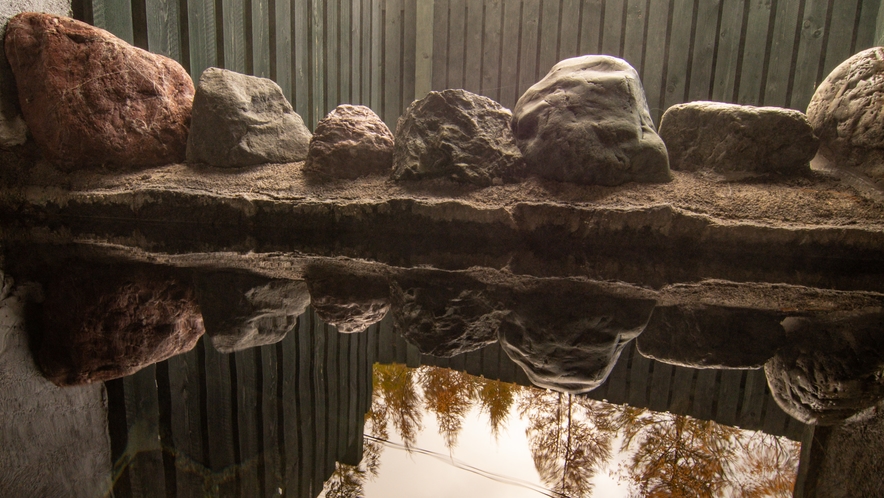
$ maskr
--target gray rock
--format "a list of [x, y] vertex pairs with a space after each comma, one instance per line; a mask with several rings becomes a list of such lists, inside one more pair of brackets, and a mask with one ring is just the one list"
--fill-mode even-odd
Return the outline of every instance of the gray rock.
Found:
[[856, 167], [880, 183], [884, 180], [884, 121], [881, 117], [881, 110], [884, 105], [884, 47], [874, 47], [854, 55], [836, 67], [818, 87], [807, 108], [807, 116], [821, 142], [820, 153], [835, 163]]
[[676, 170], [696, 171], [706, 169], [722, 172], [777, 173], [800, 173], [810, 171], [809, 161], [817, 154], [818, 141], [805, 115], [799, 111], [774, 107], [757, 107], [716, 102], [691, 102], [670, 107], [664, 114], [660, 126], [660, 135], [665, 143], [669, 154], [671, 169]]
[[762, 367], [786, 341], [785, 331], [780, 323], [786, 315], [772, 311], [698, 304], [683, 306], [657, 306], [645, 330], [637, 340], [636, 345], [643, 356], [667, 363], [695, 368], [724, 368], [749, 369]]
[[793, 317], [783, 321], [789, 341], [764, 367], [769, 386], [774, 399], [785, 412], [806, 424], [833, 425], [843, 422], [860, 420], [873, 411], [874, 406], [884, 398], [884, 314], [878, 308], [865, 312], [860, 311], [833, 313], [829, 316], [800, 318]]
[[395, 135], [392, 177], [397, 180], [415, 180], [429, 178], [446, 177], [456, 181], [483, 186], [514, 180], [520, 173], [523, 163], [521, 155], [513, 140], [509, 126], [511, 112], [492, 100], [460, 89], [454, 90], [450, 89], [439, 92], [431, 92], [423, 99], [413, 102], [399, 119]]
[[607, 378], [626, 344], [641, 333], [648, 321], [655, 304], [655, 300], [620, 295], [601, 285], [581, 282], [556, 280], [542, 281], [515, 292], [513, 311], [502, 320], [499, 329], [499, 338], [502, 347], [509, 357], [523, 369], [532, 383], [544, 388], [573, 393], [587, 392], [601, 385]]
[[295, 112], [276, 83], [268, 79], [245, 75], [218, 68], [208, 68], [201, 75], [194, 99], [190, 132], [186, 155], [188, 163], [203, 163], [220, 167], [240, 167], [268, 163], [284, 163], [305, 160], [311, 135], [300, 116]]
[[423, 353], [439, 357], [450, 357], [479, 349], [497, 341], [499, 323], [505, 313], [485, 285], [470, 278], [455, 273], [418, 271], [409, 273], [409, 280], [401, 279], [391, 285], [392, 308], [394, 328]]
[[311, 300], [304, 281], [273, 280], [254, 275], [229, 272], [200, 275], [197, 280], [197, 294], [206, 332], [216, 350], [225, 354], [281, 341], [295, 325], [297, 317], [304, 313]]
[[318, 123], [310, 143], [304, 168], [305, 172], [318, 176], [348, 179], [375, 174], [386, 175], [391, 172], [394, 137], [386, 125], [369, 107], [344, 104], [337, 107]]
[[627, 182], [667, 182], [670, 178], [666, 147], [656, 132], [638, 74], [627, 62], [614, 57], [593, 55], [566, 59], [556, 64], [544, 78], [526, 91], [519, 99], [513, 111], [512, 128], [516, 141], [524, 156], [529, 173], [543, 178], [583, 184], [617, 185]]
[[350, 272], [348, 267], [333, 265], [314, 264], [307, 269], [306, 279], [311, 298], [311, 303], [316, 314], [322, 321], [335, 326], [340, 333], [357, 333], [382, 320], [390, 308], [390, 297], [389, 283], [385, 277], [372, 274]]

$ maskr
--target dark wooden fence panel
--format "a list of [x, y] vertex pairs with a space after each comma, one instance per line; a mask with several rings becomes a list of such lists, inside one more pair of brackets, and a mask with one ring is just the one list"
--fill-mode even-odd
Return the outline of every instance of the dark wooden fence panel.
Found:
[[488, 96], [509, 107], [559, 60], [582, 54], [600, 53], [623, 57], [640, 73], [655, 121], [670, 105], [691, 100], [712, 100], [805, 109], [818, 83], [843, 59], [874, 44], [881, 0], [303, 0], [79, 0], [75, 10], [85, 19], [147, 49], [176, 58], [197, 78], [204, 68], [215, 65], [275, 79], [310, 127], [340, 103], [367, 104], [392, 127], [413, 99], [422, 97], [429, 89], [462, 88]]

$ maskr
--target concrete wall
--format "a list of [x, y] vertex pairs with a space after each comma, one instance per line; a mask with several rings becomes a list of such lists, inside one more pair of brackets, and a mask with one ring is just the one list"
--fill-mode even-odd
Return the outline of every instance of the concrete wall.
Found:
[[24, 321], [24, 308], [28, 298], [25, 291], [17, 290], [10, 293], [11, 280], [0, 275], [0, 356], [0, 433], [0, 497], [90, 497], [105, 496], [110, 488], [112, 462], [107, 426], [106, 394], [102, 384], [72, 388], [60, 388], [47, 381], [37, 369], [28, 346], [28, 339]]

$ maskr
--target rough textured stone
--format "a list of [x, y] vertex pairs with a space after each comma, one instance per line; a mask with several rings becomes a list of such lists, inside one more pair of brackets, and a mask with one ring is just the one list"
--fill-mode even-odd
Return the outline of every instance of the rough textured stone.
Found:
[[472, 279], [452, 273], [414, 271], [407, 278], [392, 283], [391, 288], [393, 321], [395, 330], [416, 346], [422, 353], [440, 357], [449, 357], [475, 350], [497, 341], [498, 326], [505, 312], [484, 285]]
[[350, 179], [373, 174], [388, 175], [392, 167], [393, 136], [386, 124], [370, 109], [364, 106], [343, 104], [337, 107], [318, 123], [310, 143], [304, 168], [306, 172], [317, 176]]
[[627, 62], [614, 57], [593, 55], [567, 59], [557, 63], [543, 79], [528, 89], [519, 99], [513, 111], [512, 128], [516, 141], [524, 156], [529, 173], [548, 179], [585, 184], [616, 185], [631, 181], [642, 182], [667, 182], [670, 178], [666, 147], [656, 132], [638, 74]]
[[809, 161], [816, 155], [819, 143], [805, 115], [799, 111], [774, 107], [759, 107], [713, 102], [691, 102], [670, 107], [664, 114], [660, 126], [660, 134], [668, 149], [671, 169], [693, 171], [708, 169], [720, 172], [780, 173], [800, 173], [810, 171]]
[[11, 68], [5, 54], [5, 35], [8, 22], [11, 18], [23, 12], [40, 12], [65, 16], [70, 16], [71, 10], [71, 0], [8, 0], [0, 3], [0, 148], [9, 148], [24, 144], [27, 139], [27, 127], [21, 115], [18, 94]]
[[363, 331], [373, 324], [381, 321], [390, 309], [390, 295], [389, 284], [386, 278], [370, 274], [359, 274], [349, 273], [346, 268], [330, 265], [317, 264], [307, 268], [306, 279], [313, 308], [318, 317], [327, 323], [334, 325], [340, 333], [355, 333]]
[[241, 167], [269, 163], [288, 163], [305, 159], [311, 135], [300, 116], [295, 112], [277, 84], [271, 80], [242, 74], [218, 68], [207, 68], [200, 77], [193, 103], [193, 114], [190, 135], [187, 142], [187, 162], [192, 163], [203, 163], [220, 167]]
[[184, 157], [194, 89], [191, 78], [178, 63], [166, 57], [149, 53], [129, 45], [105, 31], [68, 18], [36, 13], [25, 13], [12, 18], [7, 28], [5, 50], [16, 79], [23, 116], [34, 138], [48, 159], [65, 169], [107, 164], [124, 167], [148, 167], [183, 161]]
[[831, 425], [851, 420], [861, 420], [884, 396], [884, 316], [878, 308], [867, 312], [850, 312], [834, 313], [829, 316], [800, 318], [792, 316], [783, 322], [788, 338], [787, 345], [765, 364], [765, 372], [772, 395], [785, 412], [804, 423], [822, 425]]
[[229, 272], [200, 275], [197, 281], [197, 294], [206, 332], [211, 339], [213, 347], [219, 352], [228, 353], [279, 342], [294, 328], [297, 317], [304, 313], [311, 301], [305, 281], [274, 280], [253, 275]]
[[874, 47], [854, 55], [836, 67], [818, 87], [807, 108], [807, 116], [821, 142], [820, 153], [837, 164], [843, 164], [856, 167], [879, 182], [884, 182], [884, 117], [881, 112], [884, 107], [884, 47]]
[[502, 348], [513, 361], [522, 367], [531, 382], [541, 387], [572, 393], [587, 392], [601, 385], [607, 378], [626, 344], [641, 333], [648, 321], [655, 304], [654, 300], [619, 295], [600, 285], [570, 281], [540, 281], [515, 292], [513, 310], [500, 324], [499, 337]]
[[762, 367], [785, 342], [785, 332], [780, 323], [786, 314], [769, 311], [697, 304], [684, 306], [660, 306], [655, 309], [646, 328], [636, 341], [636, 345], [643, 356], [667, 363], [695, 368], [726, 368], [749, 369]]
[[514, 180], [521, 172], [523, 165], [522, 156], [514, 142], [509, 126], [511, 112], [490, 99], [462, 90], [449, 89], [439, 92], [431, 92], [423, 99], [413, 102], [399, 119], [397, 125], [393, 158], [393, 178], [397, 180], [413, 180], [429, 178], [446, 177], [456, 181], [484, 186]]
[[191, 287], [182, 283], [172, 271], [158, 267], [112, 265], [100, 266], [71, 266], [48, 284], [43, 309], [43, 333], [37, 356], [39, 366], [49, 380], [58, 385], [78, 385], [128, 376], [146, 366], [192, 349], [204, 332], [202, 317]]

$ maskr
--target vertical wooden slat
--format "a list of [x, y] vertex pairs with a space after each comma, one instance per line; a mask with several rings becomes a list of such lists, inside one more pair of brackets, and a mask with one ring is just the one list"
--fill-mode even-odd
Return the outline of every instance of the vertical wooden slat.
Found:
[[465, 372], [471, 375], [478, 376], [483, 375], [482, 364], [483, 349], [471, 351], [465, 354]]
[[547, 1], [541, 3], [540, 20], [540, 33], [538, 38], [539, 50], [538, 65], [537, 69], [538, 75], [542, 75], [548, 72], [558, 60], [559, 26], [559, 1]]
[[339, 445], [339, 438], [344, 439], [345, 435], [338, 432], [340, 422], [339, 417], [341, 398], [346, 396], [346, 392], [341, 384], [338, 359], [340, 350], [339, 345], [340, 334], [334, 327], [324, 324], [324, 334], [326, 347], [325, 368], [326, 389], [327, 407], [327, 415], [326, 446], [327, 450], [326, 461], [333, 472]]
[[433, 88], [434, 62], [434, 35], [437, 29], [434, 23], [434, 6], [432, 0], [415, 0], [416, 4], [415, 19], [415, 68], [414, 99], [421, 99]]
[[691, 406], [691, 396], [694, 376], [697, 370], [685, 367], [675, 367], [675, 373], [673, 377], [671, 393], [671, 398], [669, 404], [669, 411], [673, 413], [689, 413]]
[[764, 65], [769, 42], [768, 36], [772, 13], [770, 2], [750, 2], [741, 71], [737, 77], [740, 78], [739, 94], [737, 102], [741, 104], [754, 105], [761, 105], [761, 94], [765, 84], [763, 80], [764, 74]]
[[601, 53], [602, 39], [602, 29], [603, 25], [602, 6], [605, 0], [583, 0], [582, 5], [579, 47], [579, 51], [580, 55], [588, 55]]
[[242, 73], [246, 73], [246, 42], [244, 16], [244, 0], [223, 0], [222, 4], [224, 43], [224, 60], [225, 68]]
[[668, 17], [671, 0], [653, 0], [650, 5], [648, 13], [648, 22], [647, 43], [645, 48], [644, 61], [641, 74], [643, 84], [652, 118], [659, 126], [660, 118], [665, 109], [663, 101], [664, 83], [663, 79], [665, 70], [666, 52], [668, 40]]
[[363, 37], [365, 33], [363, 29], [362, 0], [351, 0], [351, 5], [350, 20], [351, 18], [350, 43], [350, 86], [351, 91], [350, 96], [350, 102], [356, 104], [366, 104], [362, 91], [363, 54], [362, 56]]
[[701, 100], [709, 100], [711, 96], [710, 90], [713, 79], [713, 65], [717, 33], [719, 7], [721, 0], [701, 0], [697, 12], [696, 24], [697, 28], [692, 57], [692, 68], [690, 80], [688, 86], [688, 96], [690, 101]]
[[215, 10], [213, 2], [203, 1], [189, 1], [187, 6], [188, 10], [189, 47], [191, 75], [196, 82], [204, 70], [217, 65], [217, 58], [215, 32]]
[[396, 119], [402, 114], [415, 98], [416, 58], [416, 39], [417, 7], [416, 0], [403, 0], [401, 41], [402, 51], [401, 67], [402, 79], [400, 87], [400, 97], [401, 101]]
[[[279, 424], [279, 411], [280, 403], [284, 401], [278, 397], [280, 379], [278, 373], [278, 366], [276, 352], [277, 347], [271, 346], [260, 347], [262, 386], [261, 400], [263, 425], [263, 458], [265, 497], [278, 496], [277, 490], [284, 486], [280, 465]], [[292, 345], [296, 330], [288, 333], [285, 339]]]
[[269, 3], [274, 0], [251, 0], [252, 36], [252, 47], [253, 75], [270, 79], [271, 74], [270, 53], [270, 30]]
[[219, 353], [204, 340], [202, 344], [205, 352], [205, 374], [207, 398], [206, 403], [206, 414], [208, 434], [209, 456], [210, 467], [215, 474], [213, 485], [213, 490], [222, 495], [233, 495], [235, 488], [235, 482], [232, 475], [224, 473], [232, 471], [235, 461], [235, 457], [233, 437], [233, 408], [231, 404], [231, 393], [229, 359], [227, 354]]
[[353, 99], [352, 92], [352, 67], [354, 62], [351, 53], [353, 41], [352, 36], [352, 4], [351, 0], [340, 0], [340, 24], [339, 31], [340, 37], [339, 54], [340, 88], [339, 103], [358, 103]]
[[433, 46], [432, 51], [432, 90], [442, 90], [448, 88], [448, 55], [449, 33], [448, 26], [450, 13], [448, 0], [437, 0], [433, 2], [432, 28], [433, 32], [432, 37]]
[[602, 40], [601, 53], [607, 55], [611, 55], [619, 57], [622, 55], [621, 48], [623, 40], [621, 36], [624, 23], [623, 15], [623, 11], [626, 0], [605, 0], [604, 5], [603, 36]]
[[326, 104], [326, 90], [325, 86], [327, 54], [325, 50], [324, 38], [325, 34], [325, 2], [321, 1], [311, 1], [309, 45], [310, 49], [310, 92], [307, 98], [313, 103], [310, 107], [309, 116], [304, 118], [310, 128], [314, 129], [317, 121], [323, 117]]
[[519, 87], [518, 93], [521, 94], [537, 81], [539, 71], [537, 63], [537, 58], [538, 36], [540, 9], [539, 0], [525, 0], [522, 5], [522, 16], [519, 73], [518, 77]]
[[258, 495], [259, 485], [258, 467], [259, 451], [258, 438], [264, 436], [257, 433], [258, 422], [258, 402], [256, 362], [256, 348], [250, 348], [245, 350], [235, 353], [237, 388], [237, 406], [239, 454], [240, 459], [237, 472], [242, 492], [246, 495], [253, 496]]
[[292, 0], [291, 10], [294, 27], [292, 35], [293, 53], [292, 80], [294, 100], [292, 103], [296, 111], [304, 120], [306, 125], [312, 129], [311, 112], [313, 99], [317, 98], [312, 91], [311, 85], [312, 63], [311, 54], [312, 12], [309, 8], [309, 2]]
[[195, 498], [204, 496], [203, 479], [196, 469], [207, 464], [202, 443], [202, 421], [200, 391], [201, 376], [199, 371], [196, 351], [192, 349], [189, 353], [174, 356], [168, 360], [172, 410], [172, 437], [175, 448], [176, 466], [177, 496], [183, 498], [191, 497]]
[[610, 402], [616, 404], [621, 404], [626, 402], [628, 398], [627, 388], [628, 366], [630, 357], [635, 349], [634, 343], [629, 343], [622, 351], [606, 382], [607, 386], [606, 399]]
[[383, 364], [392, 364], [395, 360], [394, 343], [398, 335], [393, 330], [391, 314], [388, 314], [379, 324], [380, 328], [378, 338], [379, 344], [377, 361]]
[[313, 414], [315, 431], [310, 435], [314, 440], [315, 461], [313, 475], [307, 478], [312, 478], [312, 492], [316, 495], [322, 486], [323, 476], [327, 467], [328, 446], [327, 442], [329, 422], [328, 418], [329, 412], [328, 402], [329, 398], [329, 391], [327, 383], [327, 368], [326, 363], [327, 345], [326, 341], [327, 337], [324, 330], [325, 324], [320, 321], [315, 313], [311, 311], [313, 321], [312, 366], [312, 385], [314, 394], [313, 403]]
[[382, 106], [384, 69], [382, 63], [383, 59], [384, 41], [384, 27], [382, 19], [382, 9], [383, 3], [387, 0], [370, 0], [371, 10], [371, 58], [370, 107], [384, 119]]
[[495, 343], [481, 350], [482, 354], [482, 371], [485, 377], [489, 379], [499, 380], [499, 369], [500, 357], [502, 353], [499, 343]]
[[715, 420], [719, 423], [731, 426], [737, 425], [737, 410], [740, 399], [741, 390], [740, 388], [745, 372], [740, 370], [725, 370], [721, 372], [721, 384], [718, 393]]
[[707, 369], [701, 369], [697, 374], [693, 392], [694, 398], [690, 413], [691, 416], [705, 420], [712, 420], [713, 412], [713, 402], [716, 392], [716, 378], [718, 374], [717, 370]]
[[449, 0], [449, 12], [447, 64], [447, 68], [446, 88], [464, 88], [464, 72], [466, 29], [466, 0]]
[[521, 3], [516, 1], [505, 1], [503, 6], [502, 45], [501, 50], [499, 103], [508, 108], [514, 107], [520, 94], [520, 87], [518, 83], [520, 64], [519, 55], [520, 51], [519, 40], [521, 26], [520, 19]]
[[648, 408], [655, 411], [667, 411], [669, 408], [669, 395], [672, 385], [671, 385], [675, 368], [673, 365], [667, 364], [659, 361], [654, 363], [653, 368], [653, 373], [650, 381], [651, 385], [648, 403]]
[[110, 32], [129, 43], [134, 43], [133, 16], [132, 3], [128, 0], [93, 0], [93, 14], [95, 25]]
[[647, 12], [645, 11], [646, 5], [646, 0], [628, 0], [627, 7], [627, 15], [624, 21], [625, 25], [625, 30], [623, 44], [623, 53], [622, 58], [629, 62], [641, 75], [643, 71], [642, 62], [644, 50], [644, 30]]
[[136, 373], [123, 379], [126, 416], [129, 432], [130, 450], [135, 445], [135, 454], [129, 467], [130, 478], [133, 495], [145, 497], [161, 497], [165, 495], [165, 478], [159, 434], [159, 406], [156, 382], [156, 365], [149, 365]]
[[167, 56], [180, 61], [181, 55], [181, 49], [179, 39], [179, 2], [175, 0], [146, 0], [147, 34], [149, 51]]
[[762, 426], [762, 430], [769, 434], [781, 435], [785, 433], [785, 427], [789, 418], [789, 416], [780, 408], [772, 397], [768, 396], [765, 401], [765, 409], [764, 420]]
[[[314, 496], [311, 492], [312, 477], [315, 472], [317, 462], [315, 447], [316, 429], [313, 409], [315, 404], [313, 373], [314, 352], [313, 348], [314, 338], [313, 312], [309, 307], [307, 312], [300, 316], [297, 338], [295, 342], [297, 346], [292, 348], [292, 352], [297, 351], [297, 355], [292, 359], [291, 363], [285, 363], [285, 372], [291, 371], [296, 372], [296, 386], [292, 398], [297, 397], [297, 403], [286, 401], [286, 424], [285, 428], [286, 438], [286, 479], [292, 494], [296, 496]], [[289, 457], [290, 451], [298, 457]], [[293, 414], [289, 415], [290, 408]], [[287, 374], [283, 381], [287, 380]]]
[[360, 65], [361, 71], [361, 101], [364, 105], [372, 107], [377, 113], [377, 109], [374, 105], [371, 98], [372, 86], [372, 60], [373, 42], [375, 35], [372, 28], [372, 0], [361, 0], [361, 7], [362, 43], [362, 48]]
[[340, 97], [339, 72], [340, 64], [338, 35], [339, 31], [339, 0], [328, 0], [320, 3], [325, 3], [324, 45], [325, 63], [325, 93], [326, 99], [315, 119], [317, 121], [323, 118], [341, 102]]
[[763, 370], [751, 370], [747, 372], [745, 386], [743, 392], [743, 400], [739, 415], [739, 425], [745, 427], [757, 427], [761, 425], [767, 387], [767, 381]]
[[294, 105], [297, 112], [304, 116], [296, 105], [293, 83], [294, 56], [293, 45], [293, 26], [297, 26], [293, 20], [292, 0], [270, 0], [275, 2], [276, 29], [274, 42], [276, 46], [275, 54], [276, 74], [276, 81], [289, 101]]
[[474, 93], [481, 93], [482, 69], [482, 57], [483, 17], [484, 7], [483, 2], [480, 1], [466, 2], [466, 18], [465, 37], [466, 45], [464, 53], [464, 81], [463, 88]]
[[821, 58], [825, 55], [822, 47], [828, 8], [828, 0], [806, 0], [803, 20], [801, 25], [797, 59], [794, 69], [794, 80], [788, 106], [794, 109], [805, 110], [818, 83], [816, 79], [820, 70]]
[[337, 388], [340, 392], [337, 415], [338, 425], [337, 445], [335, 452], [336, 458], [340, 461], [346, 457], [348, 447], [351, 441], [352, 435], [351, 428], [355, 420], [349, 417], [351, 406], [355, 397], [355, 383], [351, 377], [356, 375], [355, 369], [350, 363], [350, 345], [356, 337], [354, 334], [340, 334], [338, 338], [338, 345], [336, 349], [337, 365], [337, 371], [333, 374], [337, 379]]
[[854, 25], [858, 11], [861, 7], [862, 0], [841, 0], [833, 3], [833, 7], [826, 48], [824, 46], [822, 71], [820, 76], [824, 78], [838, 65], [852, 55], [850, 43], [846, 43], [854, 34]]
[[581, 2], [580, 0], [562, 0], [560, 15], [560, 37], [558, 55], [557, 53], [556, 62], [569, 58], [581, 55], [578, 44]]
[[772, 42], [770, 48], [770, 55], [768, 67], [768, 74], [764, 89], [763, 100], [763, 105], [787, 107], [789, 102], [788, 95], [789, 76], [792, 71], [792, 58], [797, 26], [801, 26], [798, 17], [800, 0], [780, 0], [777, 4]]
[[718, 34], [718, 43], [712, 93], [713, 100], [724, 102], [732, 102], [736, 100], [735, 92], [737, 88], [736, 84], [740, 76], [738, 72], [741, 61], [739, 57], [744, 14], [744, 0], [723, 0], [722, 8], [721, 25]]
[[640, 407], [647, 407], [649, 398], [648, 395], [648, 388], [651, 375], [650, 368], [653, 361], [645, 357], [638, 352], [637, 348], [633, 348], [633, 355], [629, 375], [629, 388], [628, 403], [633, 406]]
[[668, 58], [666, 62], [667, 66], [663, 100], [663, 111], [676, 104], [684, 102], [688, 99], [689, 70], [691, 62], [692, 27], [695, 21], [694, 14], [694, 0], [673, 0], [672, 13], [672, 25], [670, 33]]
[[850, 52], [855, 53], [870, 47], [884, 45], [884, 9], [879, 10], [879, 6], [880, 2], [876, 0], [862, 0], [862, 4], [860, 14], [859, 27], [857, 30], [856, 45]]

